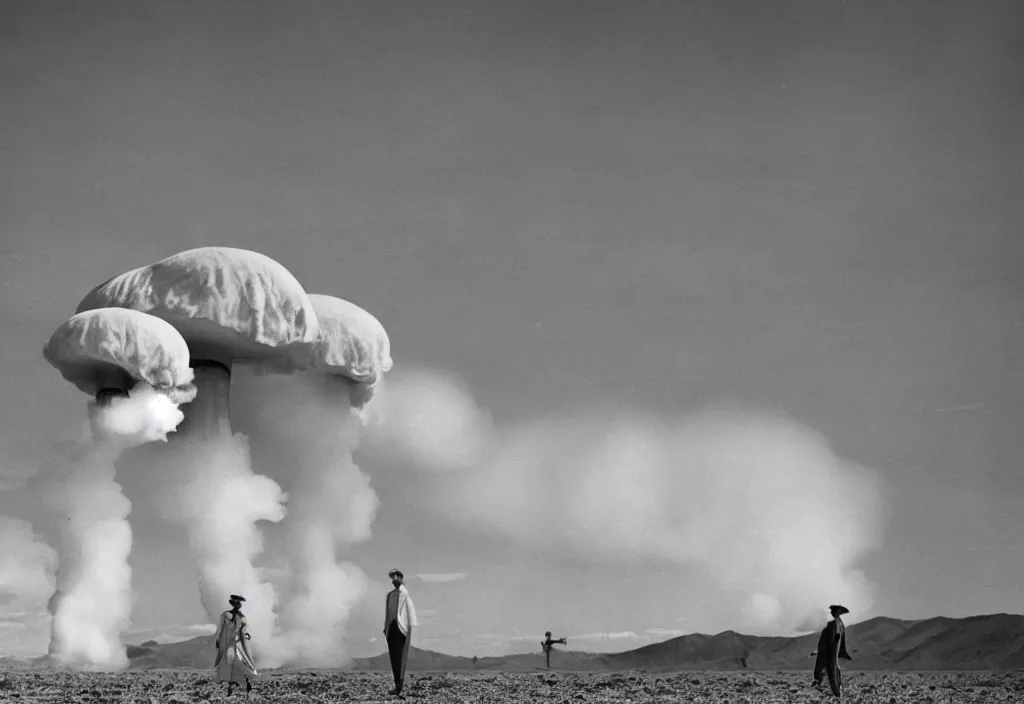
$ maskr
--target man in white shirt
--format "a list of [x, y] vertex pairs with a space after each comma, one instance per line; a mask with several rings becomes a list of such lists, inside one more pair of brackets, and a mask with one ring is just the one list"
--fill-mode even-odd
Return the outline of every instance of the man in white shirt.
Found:
[[388, 575], [395, 588], [386, 596], [386, 612], [384, 629], [396, 686], [391, 694], [401, 696], [413, 626], [418, 625], [414, 605], [407, 589], [403, 584], [404, 576], [400, 570], [392, 569]]

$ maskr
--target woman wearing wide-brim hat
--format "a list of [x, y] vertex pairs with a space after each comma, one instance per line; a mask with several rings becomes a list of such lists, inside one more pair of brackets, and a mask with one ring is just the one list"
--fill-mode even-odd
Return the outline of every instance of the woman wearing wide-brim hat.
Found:
[[250, 678], [259, 675], [247, 646], [250, 636], [247, 630], [247, 622], [241, 610], [244, 597], [232, 594], [229, 598], [231, 609], [222, 613], [216, 637], [217, 655], [215, 665], [218, 681], [228, 682], [227, 695], [231, 695], [234, 685], [246, 684], [246, 695], [252, 690]]

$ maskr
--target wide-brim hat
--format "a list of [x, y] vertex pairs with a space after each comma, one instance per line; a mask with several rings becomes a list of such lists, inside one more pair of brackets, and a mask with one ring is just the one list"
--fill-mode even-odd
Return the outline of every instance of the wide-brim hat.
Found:
[[844, 606], [840, 605], [830, 605], [829, 609], [831, 613], [836, 613], [840, 615], [849, 613], [849, 609]]
[[229, 602], [231, 601], [244, 602], [245, 600], [246, 599], [242, 596], [233, 594], [229, 596]]

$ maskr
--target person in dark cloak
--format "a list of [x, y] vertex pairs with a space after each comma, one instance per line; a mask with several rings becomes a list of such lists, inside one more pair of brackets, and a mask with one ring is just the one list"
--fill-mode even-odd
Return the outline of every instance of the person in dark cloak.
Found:
[[552, 633], [548, 630], [545, 634], [545, 640], [541, 642], [542, 648], [546, 656], [546, 660], [547, 668], [550, 669], [550, 656], [553, 644], [567, 644], [566, 638], [552, 639]]
[[841, 616], [850, 612], [847, 608], [841, 605], [832, 605], [828, 608], [833, 618], [820, 633], [813, 676], [815, 687], [819, 687], [826, 672], [833, 694], [841, 698], [842, 680], [842, 674], [839, 665], [839, 659], [853, 660], [847, 651], [845, 629]]

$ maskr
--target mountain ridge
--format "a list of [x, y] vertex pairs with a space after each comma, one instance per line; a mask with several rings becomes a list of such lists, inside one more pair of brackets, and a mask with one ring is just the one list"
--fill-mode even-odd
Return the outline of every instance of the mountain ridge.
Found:
[[[958, 618], [940, 617], [912, 620], [879, 616], [847, 626], [848, 641], [854, 660], [843, 665], [848, 670], [952, 671], [965, 670], [1011, 670], [1024, 668], [1024, 615], [1003, 613]], [[557, 648], [551, 656], [552, 670], [591, 672], [634, 670], [661, 671], [801, 670], [813, 667], [812, 651], [816, 649], [818, 632], [795, 636], [752, 636], [728, 630], [716, 634], [692, 633], [617, 653], [597, 653]], [[211, 634], [184, 641], [127, 646], [131, 670], [166, 669], [211, 669], [216, 649]], [[477, 658], [448, 654], [410, 647], [409, 671], [495, 671], [518, 672], [546, 670], [542, 652]], [[386, 652], [371, 657], [355, 658], [342, 668], [319, 668], [355, 671], [389, 671], [390, 663]], [[41, 665], [46, 657], [35, 659]]]

